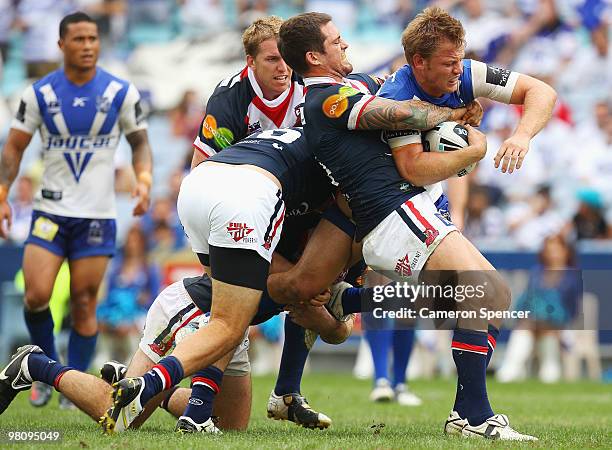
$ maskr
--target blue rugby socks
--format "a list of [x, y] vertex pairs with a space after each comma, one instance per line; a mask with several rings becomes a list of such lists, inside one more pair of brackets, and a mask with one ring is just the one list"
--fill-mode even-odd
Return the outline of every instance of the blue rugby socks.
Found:
[[86, 336], [80, 335], [76, 330], [71, 329], [68, 346], [68, 364], [78, 370], [85, 372], [88, 368], [94, 356], [98, 333], [91, 336]]
[[484, 332], [461, 329], [455, 329], [452, 344], [452, 355], [456, 365], [458, 376], [458, 381], [455, 404], [453, 409], [463, 418], [467, 419], [471, 426], [478, 426], [494, 414], [489, 403], [486, 387], [486, 370], [488, 350], [488, 334]]
[[36, 312], [28, 311], [24, 306], [24, 319], [29, 332], [32, 343], [40, 347], [46, 355], [53, 360], [58, 361], [59, 357], [56, 350], [53, 331], [54, 327], [53, 319], [49, 308]]
[[164, 358], [148, 372], [144, 374], [145, 386], [140, 399], [142, 405], [145, 405], [152, 397], [165, 390], [172, 388], [182, 380], [184, 375], [183, 367], [178, 359], [172, 356], [169, 356]]
[[188, 405], [183, 415], [190, 417], [196, 424], [202, 424], [211, 417], [214, 403], [215, 396], [219, 393], [224, 371], [216, 367], [210, 366], [195, 373], [192, 379], [191, 386], [192, 390]]
[[280, 396], [292, 393], [301, 393], [301, 381], [304, 368], [309, 352], [304, 339], [305, 330], [300, 326], [296, 324], [286, 317], [284, 326], [285, 336], [280, 366], [274, 391], [276, 395]]

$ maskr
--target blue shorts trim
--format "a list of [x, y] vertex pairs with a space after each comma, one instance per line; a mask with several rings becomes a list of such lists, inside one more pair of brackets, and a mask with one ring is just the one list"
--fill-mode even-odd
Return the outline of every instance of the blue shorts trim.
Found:
[[106, 256], [111, 257], [115, 255], [116, 233], [116, 221], [112, 219], [95, 219], [73, 218], [50, 214], [37, 210], [33, 210], [30, 232], [25, 244], [31, 244], [40, 246], [57, 255], [71, 260], [94, 256]]

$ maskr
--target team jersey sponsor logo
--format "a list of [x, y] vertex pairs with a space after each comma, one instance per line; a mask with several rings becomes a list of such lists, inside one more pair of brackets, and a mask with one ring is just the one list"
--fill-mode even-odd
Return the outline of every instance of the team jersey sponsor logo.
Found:
[[231, 130], [227, 128], [222, 127], [218, 127], [216, 119], [212, 114], [207, 114], [202, 124], [202, 133], [206, 139], [213, 139], [218, 148], [223, 149], [233, 144], [235, 138]]
[[499, 68], [487, 65], [486, 83], [500, 86], [505, 87], [509, 78], [511, 71], [507, 69]]
[[44, 150], [63, 149], [70, 150], [106, 148], [116, 146], [118, 140], [118, 136], [106, 135], [91, 136], [85, 135], [74, 135], [66, 137], [56, 135], [52, 135], [47, 137], [44, 143]]
[[227, 227], [227, 231], [234, 241], [237, 242], [241, 241], [247, 243], [253, 243], [257, 239], [246, 237], [255, 229], [250, 227], [245, 223], [238, 223], [230, 222]]
[[404, 277], [409, 276], [413, 273], [412, 272], [409, 261], [409, 257], [407, 253], [403, 258], [398, 259], [398, 260], [395, 267], [395, 272]]
[[341, 117], [348, 107], [348, 98], [361, 93], [358, 90], [348, 86], [344, 86], [338, 89], [338, 94], [334, 94], [330, 96], [323, 102], [322, 107], [323, 113], [328, 117], [334, 119]]
[[38, 217], [34, 223], [32, 231], [32, 235], [41, 239], [51, 242], [55, 237], [59, 229], [59, 225], [52, 221], [46, 217]]

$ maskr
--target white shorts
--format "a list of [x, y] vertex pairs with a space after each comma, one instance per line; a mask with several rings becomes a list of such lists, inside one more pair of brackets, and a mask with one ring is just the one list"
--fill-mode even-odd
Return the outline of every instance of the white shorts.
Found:
[[209, 255], [209, 245], [227, 248], [237, 248], [253, 250], [269, 262], [281, 234], [285, 210], [281, 190], [273, 181], [261, 173], [241, 166], [219, 165], [207, 163], [202, 163], [186, 176], [181, 185], [177, 204], [180, 220], [190, 241], [193, 252]]
[[428, 192], [423, 192], [411, 198], [390, 214], [364, 238], [362, 251], [365, 262], [373, 269], [396, 281], [404, 281], [417, 282], [418, 273], [424, 266], [427, 260], [442, 240], [450, 233], [458, 229], [440, 213], [435, 206]]
[[[192, 301], [181, 280], [170, 285], [159, 294], [151, 306], [147, 314], [145, 326], [139, 347], [154, 363], [158, 363], [161, 358], [172, 353], [175, 346], [186, 336], [207, 325], [209, 321], [210, 313], [202, 313]], [[230, 376], [244, 376], [250, 373], [250, 365], [248, 353], [249, 342], [247, 329], [244, 339], [236, 349], [233, 357], [224, 373]]]

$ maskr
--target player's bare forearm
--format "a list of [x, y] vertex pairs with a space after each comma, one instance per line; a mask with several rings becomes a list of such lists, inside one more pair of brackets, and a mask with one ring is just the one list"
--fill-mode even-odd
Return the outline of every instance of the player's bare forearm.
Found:
[[429, 103], [417, 100], [396, 101], [377, 97], [365, 106], [358, 123], [358, 129], [365, 130], [403, 130], [407, 129], [424, 130], [430, 129], [442, 122], [450, 120], [459, 120], [465, 113], [465, 108], [454, 109], [433, 105]]
[[8, 192], [8, 190], [12, 184], [18, 173], [23, 153], [30, 141], [32, 136], [22, 131], [14, 129], [11, 129], [8, 136], [7, 141], [3, 149], [0, 161], [0, 186], [4, 186]]
[[126, 137], [132, 149], [132, 162], [137, 181], [136, 186], [131, 196], [138, 199], [136, 205], [133, 210], [133, 215], [138, 216], [142, 215], [148, 210], [150, 202], [149, 194], [152, 182], [152, 157], [147, 134], [145, 130], [141, 130], [129, 134]]
[[141, 173], [151, 173], [152, 169], [152, 152], [148, 140], [148, 136], [146, 130], [141, 130], [128, 134], [126, 138], [132, 149], [132, 163], [137, 179]]
[[[523, 135], [532, 138], [546, 125], [552, 116], [557, 97], [557, 93], [552, 87], [540, 80], [521, 74], [511, 100], [511, 103], [518, 104], [523, 104], [523, 113], [516, 130], [514, 134]], [[521, 90], [523, 91], [521, 96]]]

